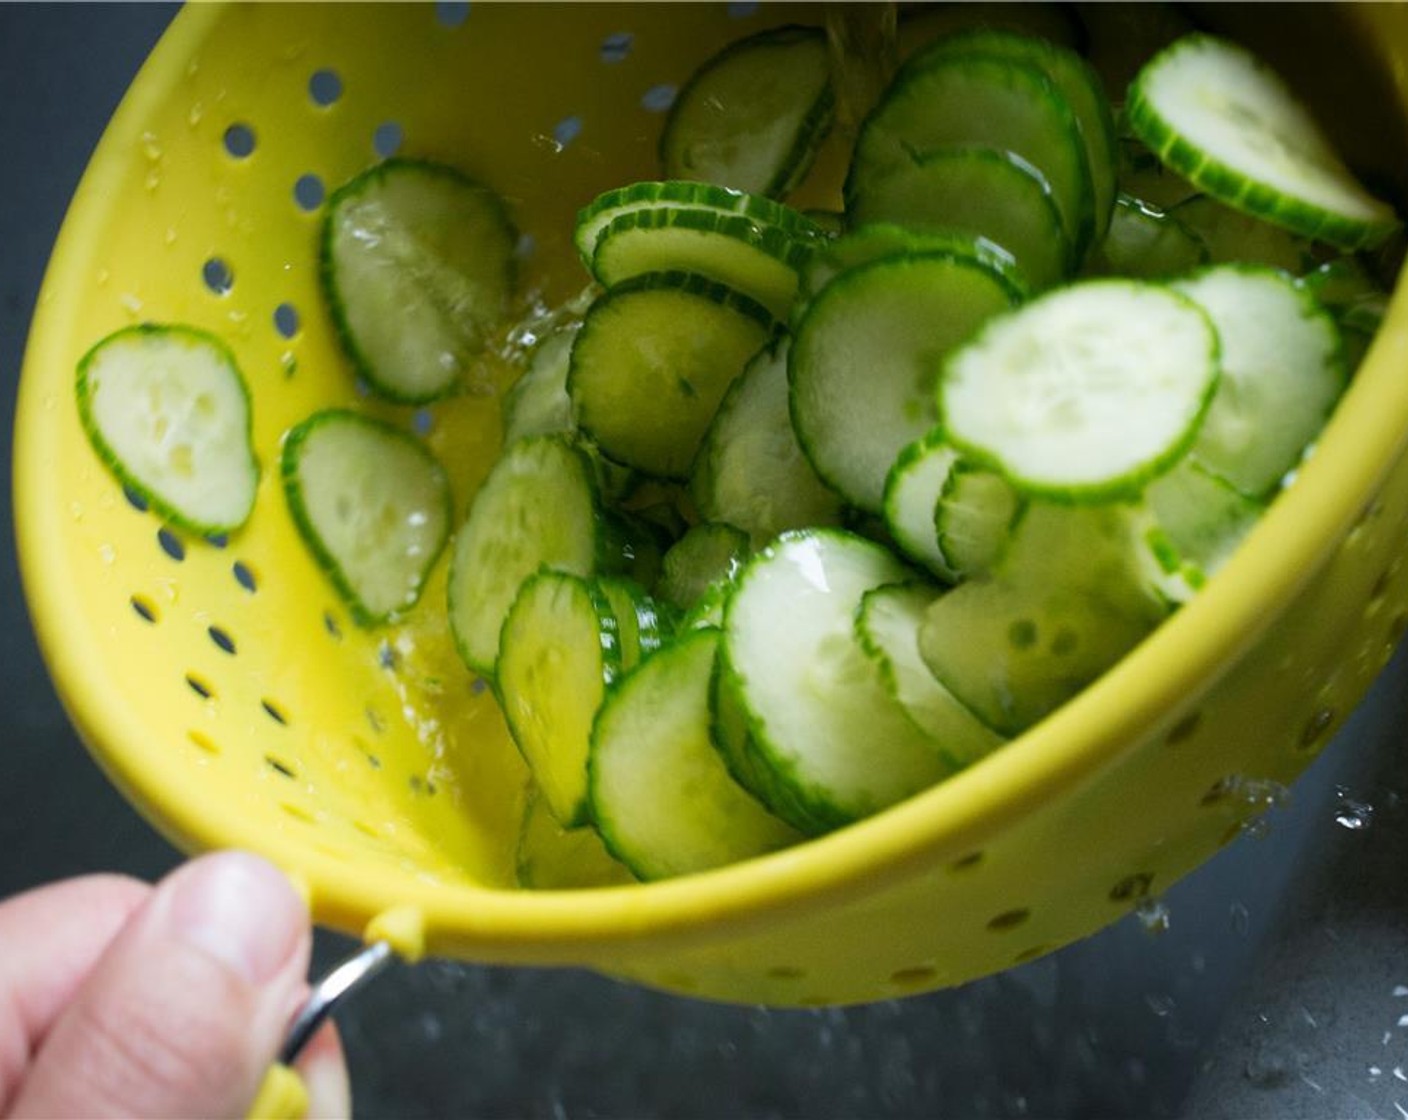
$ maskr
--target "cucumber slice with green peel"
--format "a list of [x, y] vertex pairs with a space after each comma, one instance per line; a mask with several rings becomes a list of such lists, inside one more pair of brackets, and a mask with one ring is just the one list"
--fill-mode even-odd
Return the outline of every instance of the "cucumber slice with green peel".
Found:
[[524, 889], [549, 890], [564, 890], [626, 885], [637, 881], [630, 871], [610, 855], [597, 832], [588, 828], [564, 829], [552, 815], [543, 796], [536, 788], [529, 787], [515, 855], [515, 867], [518, 886]]
[[727, 581], [719, 581], [709, 586], [680, 618], [677, 630], [681, 632], [704, 628], [722, 628], [726, 604], [733, 585]]
[[1208, 195], [1197, 195], [1170, 209], [1167, 213], [1181, 223], [1207, 247], [1208, 263], [1257, 264], [1296, 274], [1314, 266], [1316, 261], [1311, 243], [1295, 233], [1227, 206]]
[[1347, 249], [1371, 246], [1384, 240], [1402, 224], [1390, 205], [1366, 192], [1341, 160], [1324, 131], [1277, 74], [1259, 58], [1229, 40], [1194, 32], [1176, 41], [1146, 64], [1130, 87], [1125, 113], [1130, 127], [1166, 164], [1207, 193], [1240, 210], [1265, 219], [1305, 237], [1319, 239]]
[[616, 620], [622, 670], [627, 671], [662, 647], [672, 629], [667, 610], [659, 603], [636, 581], [622, 577], [600, 577], [595, 582], [597, 589], [605, 598]]
[[508, 447], [485, 478], [455, 539], [448, 584], [449, 619], [459, 654], [470, 670], [492, 679], [498, 655], [501, 627], [522, 583], [543, 566], [588, 577], [603, 569], [615, 538], [603, 514], [591, 458], [568, 437], [551, 435], [525, 438]]
[[577, 328], [573, 327], [555, 332], [542, 341], [534, 352], [529, 365], [502, 397], [503, 444], [508, 445], [523, 437], [575, 431], [571, 402], [565, 387], [572, 346]]
[[929, 608], [919, 632], [920, 653], [926, 665], [947, 689], [985, 724], [1006, 736], [1019, 734], [1065, 703], [1121, 659], [1158, 624], [1167, 610], [1148, 586], [1141, 564], [1134, 508], [1120, 505], [1078, 506], [1034, 502], [1024, 513], [1001, 564], [988, 577], [970, 580], [941, 596]]
[[1321, 429], [1346, 385], [1347, 375], [1339, 332], [1330, 316], [1311, 295], [1282, 273], [1253, 266], [1221, 265], [1175, 283], [1178, 290], [1203, 308], [1220, 334], [1222, 379], [1191, 450], [1194, 460], [1224, 478], [1250, 497], [1259, 498], [1274, 492]]
[[863, 594], [871, 588], [912, 579], [912, 572], [881, 546], [839, 530], [788, 532], [750, 561], [729, 598], [725, 612], [724, 669], [742, 704], [765, 782], [762, 800], [801, 831], [813, 833], [857, 820], [920, 791], [951, 772], [951, 766], [888, 695], [876, 664], [860, 649], [853, 620]]
[[1075, 114], [1049, 78], [1031, 64], [999, 57], [962, 54], [938, 56], [925, 66], [908, 72], [894, 83], [860, 130], [844, 191], [849, 213], [852, 200], [864, 197], [872, 185], [915, 159], [952, 145], [981, 145], [1014, 153], [1039, 170], [1051, 186], [1062, 221], [1062, 229], [1078, 254], [1083, 252], [1094, 229], [1094, 201], [1089, 169]]
[[723, 522], [708, 521], [694, 526], [664, 555], [661, 578], [656, 590], [661, 600], [688, 611], [714, 584], [734, 582], [750, 552], [749, 537], [743, 530]]
[[902, 450], [887, 475], [883, 500], [883, 513], [891, 538], [905, 555], [945, 582], [952, 583], [958, 578], [940, 547], [935, 529], [935, 506], [950, 474], [959, 460], [959, 454], [949, 443], [942, 429], [934, 429]]
[[829, 238], [838, 236], [846, 230], [845, 214], [837, 210], [809, 209], [802, 212], [804, 217], [811, 221], [825, 236]]
[[302, 538], [360, 626], [372, 626], [397, 617], [414, 606], [448, 538], [453, 514], [450, 488], [443, 468], [415, 437], [388, 424], [346, 410], [327, 410], [315, 414], [291, 429], [282, 443], [282, 481], [291, 516]]
[[590, 269], [598, 238], [607, 225], [626, 213], [680, 208], [692, 210], [709, 209], [723, 214], [747, 217], [764, 227], [778, 227], [802, 238], [825, 236], [811, 220], [795, 209], [761, 195], [705, 183], [686, 180], [640, 181], [604, 192], [579, 211], [573, 233], [573, 242], [584, 265]]
[[938, 39], [906, 63], [906, 68], [921, 69], [940, 57], [962, 54], [989, 56], [1017, 61], [1037, 67], [1052, 83], [1073, 112], [1088, 167], [1093, 209], [1092, 241], [1098, 241], [1105, 236], [1114, 202], [1117, 158], [1115, 126], [1110, 104], [1092, 67], [1073, 50], [1029, 34], [999, 29], [975, 29]]
[[1356, 257], [1344, 256], [1324, 263], [1298, 279], [1298, 283], [1309, 292], [1334, 316], [1342, 331], [1356, 332], [1372, 336], [1379, 328], [1387, 311], [1388, 295]]
[[798, 327], [789, 358], [790, 409], [799, 442], [819, 476], [860, 509], [880, 513], [887, 473], [900, 451], [935, 426], [934, 389], [940, 361], [947, 352], [966, 341], [985, 320], [1012, 307], [1020, 296], [1002, 275], [968, 257], [939, 253], [888, 257], [851, 270], [829, 283], [809, 306]]
[[529, 577], [520, 588], [503, 622], [497, 670], [497, 694], [512, 738], [525, 759], [553, 817], [567, 829], [589, 823], [587, 762], [593, 721], [607, 689], [622, 673], [617, 621], [604, 595], [588, 580], [563, 572], [542, 570]]
[[722, 657], [717, 657], [710, 686], [711, 740], [730, 774], [741, 787], [758, 797], [755, 790], [768, 790], [767, 771], [749, 734], [747, 714], [723, 669]]
[[1162, 279], [1189, 272], [1210, 262], [1208, 246], [1175, 216], [1130, 196], [1122, 193], [1117, 200], [1109, 230], [1104, 240], [1095, 246], [1087, 262], [1087, 271], [1094, 275], [1109, 275], [1145, 279]]
[[1229, 482], [1187, 458], [1148, 486], [1143, 499], [1159, 538], [1150, 547], [1164, 558], [1162, 565], [1166, 573], [1174, 577], [1163, 590], [1175, 602], [1185, 602], [1222, 568], [1265, 510], [1264, 504], [1247, 497]]
[[875, 222], [858, 226], [820, 248], [812, 254], [802, 270], [798, 303], [792, 315], [793, 322], [798, 322], [811, 299], [841, 273], [886, 257], [931, 253], [945, 253], [968, 257], [1003, 275], [1008, 284], [1025, 300], [1030, 294], [1026, 281], [1017, 270], [1015, 258], [1006, 249], [984, 237], [934, 233], [922, 234], [893, 223]]
[[581, 428], [614, 460], [659, 477], [686, 479], [697, 448], [728, 387], [768, 339], [776, 325], [764, 307], [732, 290], [690, 273], [648, 273], [623, 282], [594, 303], [574, 344], [567, 384]]
[[467, 378], [475, 389], [475, 360], [506, 315], [514, 284], [517, 234], [502, 200], [493, 191], [443, 164], [392, 158], [349, 181], [330, 195], [321, 237], [320, 275], [338, 334], [358, 373], [381, 395], [402, 403], [423, 403], [449, 394]]
[[689, 490], [703, 518], [731, 523], [746, 533], [752, 546], [758, 548], [786, 529], [839, 524], [842, 503], [840, 497], [819, 479], [796, 440], [789, 416], [787, 372], [788, 342], [783, 340], [759, 352], [727, 393], [705, 435], [693, 466]]
[[926, 666], [919, 653], [918, 632], [928, 610], [941, 592], [925, 584], [897, 584], [873, 589], [864, 593], [856, 618], [857, 635], [863, 649], [878, 664], [884, 685], [908, 717], [934, 744], [957, 770], [994, 751], [1005, 740], [960, 703]]
[[1070, 271], [1073, 255], [1049, 184], [1039, 170], [1013, 153], [971, 145], [952, 145], [929, 153], [866, 182], [849, 201], [848, 217], [854, 224], [889, 223], [924, 234], [950, 234], [983, 239], [1009, 254], [1018, 272], [1033, 289], [1044, 289], [1057, 283]]
[[939, 412], [953, 444], [968, 457], [1003, 474], [1018, 492], [1071, 502], [1094, 502], [1138, 494], [1144, 483], [1172, 465], [1194, 441], [1218, 382], [1218, 338], [1207, 317], [1191, 299], [1163, 286], [1121, 279], [1088, 280], [1055, 290], [986, 325], [973, 340], [947, 358], [939, 385]]
[[946, 477], [934, 509], [934, 529], [939, 551], [956, 578], [960, 580], [986, 575], [1000, 563], [1024, 508], [1021, 497], [1000, 474], [979, 467], [960, 458]]
[[252, 511], [260, 473], [251, 442], [251, 399], [231, 349], [212, 334], [186, 326], [143, 324], [113, 332], [89, 349], [77, 366], [76, 391], [81, 424], [100, 459], [122, 483], [171, 524], [203, 537], [233, 532], [244, 524]]
[[707, 870], [787, 847], [802, 837], [771, 814], [732, 778], [711, 739], [710, 691], [720, 638], [718, 630], [699, 630], [682, 637], [640, 665], [611, 690], [595, 722], [590, 759], [590, 794], [592, 815], [608, 850], [642, 879], [655, 880]]
[[754, 218], [702, 208], [673, 207], [624, 213], [607, 224], [598, 237], [590, 268], [600, 283], [609, 288], [642, 274], [666, 271], [693, 273], [729, 287], [759, 302], [776, 317], [785, 317], [798, 291], [798, 273], [812, 250], [811, 239], [800, 239], [782, 226], [763, 226]]
[[833, 121], [834, 105], [826, 36], [820, 28], [793, 26], [771, 29], [733, 42], [704, 63], [681, 88], [672, 105], [659, 143], [665, 179], [693, 179], [776, 198], [783, 197], [806, 176]]

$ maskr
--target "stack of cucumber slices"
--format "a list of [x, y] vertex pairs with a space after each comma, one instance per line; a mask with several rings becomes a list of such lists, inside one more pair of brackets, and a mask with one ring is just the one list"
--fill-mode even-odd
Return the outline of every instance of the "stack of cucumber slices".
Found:
[[[720, 867], [865, 818], [976, 762], [1054, 711], [1121, 659], [1219, 570], [1311, 449], [1382, 317], [1387, 297], [1370, 254], [1399, 230], [1394, 210], [1362, 189], [1284, 83], [1238, 45], [1196, 32], [1155, 54], [1114, 108], [1095, 69], [1069, 46], [1013, 29], [951, 30], [911, 53], [856, 131], [837, 213], [802, 212], [781, 200], [810, 176], [836, 116], [831, 62], [821, 29], [778, 28], [729, 45], [683, 86], [660, 141], [665, 178], [614, 188], [581, 208], [573, 240], [593, 284], [588, 299], [560, 314], [503, 400], [504, 446], [447, 550], [450, 630], [466, 667], [489, 682], [534, 779], [529, 844], [574, 829], [569, 849], [600, 868], [616, 865], [579, 839], [595, 828], [611, 857], [644, 880]], [[324, 285], [353, 370], [386, 399], [419, 404], [457, 390], [511, 302], [515, 229], [489, 189], [438, 165], [394, 159], [333, 194], [321, 250]], [[300, 424], [283, 443], [287, 503], [317, 560], [364, 625], [405, 617], [450, 537], [449, 480], [413, 434], [348, 412], [324, 412]], [[132, 373], [157, 344], [200, 347], [202, 338], [150, 329], [113, 336], [85, 361], [79, 393], [93, 438], [124, 480], [156, 495], [169, 518], [206, 499], [180, 472], [207, 463], [229, 492], [191, 524], [229, 527], [249, 504], [252, 456], [230, 444], [249, 408], [229, 354], [208, 346], [184, 404], [168, 372]], [[205, 415], [195, 393], [225, 409], [218, 446], [178, 464], [167, 446], [134, 450], [145, 432]], [[521, 860], [534, 886], [584, 881], [536, 852]], [[100, 390], [122, 373], [137, 405], [115, 409]]]

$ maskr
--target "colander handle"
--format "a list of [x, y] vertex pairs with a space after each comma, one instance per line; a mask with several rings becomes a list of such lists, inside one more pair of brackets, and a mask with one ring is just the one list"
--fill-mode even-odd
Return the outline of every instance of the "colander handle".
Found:
[[390, 942], [379, 940], [366, 945], [336, 966], [312, 987], [310, 994], [289, 1026], [278, 1060], [285, 1066], [292, 1066], [318, 1029], [339, 1003], [361, 988], [386, 968], [394, 958]]

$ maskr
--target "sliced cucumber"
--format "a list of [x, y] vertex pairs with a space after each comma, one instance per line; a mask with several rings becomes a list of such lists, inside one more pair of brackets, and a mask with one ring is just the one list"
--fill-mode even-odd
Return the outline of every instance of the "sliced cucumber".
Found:
[[1264, 62], [1241, 47], [1211, 35], [1193, 32], [1177, 41], [1144, 66], [1131, 86], [1125, 111], [1131, 129], [1174, 170], [1219, 200], [1304, 236], [1351, 249], [1380, 243], [1402, 223], [1389, 205], [1366, 192], [1343, 163], [1312, 115]]
[[786, 847], [802, 837], [767, 811], [732, 778], [711, 740], [710, 692], [720, 635], [717, 630], [699, 630], [684, 636], [640, 665], [611, 691], [595, 722], [590, 759], [591, 812], [609, 851], [643, 879], [659, 879], [711, 869]]
[[1176, 576], [1174, 602], [1184, 601], [1220, 570], [1263, 513], [1264, 505], [1242, 494], [1231, 483], [1206, 470], [1190, 458], [1186, 458], [1148, 487], [1144, 499], [1161, 539], [1167, 546], [1165, 570]]
[[1053, 84], [1037, 67], [1019, 61], [979, 55], [943, 55], [897, 79], [861, 128], [845, 189], [848, 211], [852, 200], [863, 197], [872, 185], [912, 160], [953, 144], [982, 145], [1012, 152], [1037, 168], [1051, 185], [1066, 237], [1082, 253], [1094, 228], [1094, 204], [1088, 164], [1074, 113]]
[[493, 677], [503, 621], [523, 582], [542, 566], [586, 576], [594, 574], [609, 551], [611, 533], [602, 512], [591, 458], [566, 437], [551, 435], [525, 438], [508, 447], [484, 481], [455, 540], [448, 585], [449, 618], [459, 654], [472, 671]]
[[811, 252], [811, 238], [800, 238], [784, 227], [761, 225], [756, 218], [703, 208], [671, 207], [624, 212], [607, 224], [599, 234], [590, 267], [598, 280], [609, 288], [642, 274], [672, 270], [698, 274], [757, 300], [775, 316], [785, 317], [798, 291], [798, 272]]
[[511, 736], [528, 764], [554, 818], [567, 829], [588, 823], [587, 762], [592, 724], [607, 688], [622, 672], [617, 622], [605, 597], [589, 581], [567, 573], [543, 569], [528, 578], [521, 587], [503, 623], [497, 667], [498, 696]]
[[1330, 315], [1308, 294], [1282, 273], [1250, 266], [1215, 266], [1176, 284], [1177, 289], [1202, 307], [1216, 327], [1221, 340], [1222, 379], [1192, 450], [1195, 459], [1251, 497], [1263, 497], [1277, 488], [1322, 427], [1348, 380], [1339, 333]]
[[855, 635], [854, 616], [863, 594], [871, 588], [912, 578], [910, 572], [883, 547], [839, 530], [787, 532], [749, 563], [728, 601], [725, 620], [725, 669], [742, 703], [766, 782], [765, 803], [803, 832], [815, 832], [854, 821], [913, 794], [948, 774], [952, 768], [886, 691], [875, 663], [863, 652]]
[[231, 350], [213, 335], [187, 326], [145, 324], [121, 329], [98, 342], [82, 357], [77, 368], [77, 403], [83, 427], [100, 458], [124, 485], [141, 496], [156, 512], [176, 526], [205, 537], [235, 531], [249, 518], [254, 502], [260, 472], [251, 443], [251, 403], [248, 389]]
[[527, 368], [506, 392], [502, 400], [503, 443], [507, 445], [527, 436], [572, 432], [576, 429], [566, 383], [572, 346], [577, 330], [576, 326], [553, 332], [538, 345]]
[[1117, 183], [1118, 191], [1149, 206], [1166, 210], [1199, 194], [1197, 188], [1167, 168], [1160, 159], [1132, 136], [1121, 136], [1118, 142]]
[[688, 611], [714, 584], [731, 583], [738, 575], [750, 552], [748, 535], [741, 529], [723, 522], [710, 521], [695, 525], [665, 554], [657, 592], [664, 601]]
[[1343, 330], [1372, 335], [1378, 330], [1387, 311], [1388, 296], [1356, 257], [1346, 256], [1329, 261], [1304, 275], [1299, 281], [1335, 318]]
[[573, 348], [568, 385], [580, 425], [612, 459], [659, 477], [685, 478], [704, 433], [728, 387], [767, 340], [775, 324], [762, 306], [722, 285], [685, 273], [651, 273], [623, 282], [594, 303]]
[[1025, 512], [1003, 560], [991, 576], [968, 581], [937, 599], [929, 608], [919, 632], [920, 651], [926, 665], [954, 696], [983, 722], [1003, 734], [1017, 735], [1062, 705], [1126, 655], [1162, 619], [1164, 609], [1149, 589], [1141, 565], [1133, 510], [1119, 505], [1079, 506], [1033, 503]]
[[966, 579], [987, 574], [1000, 563], [1023, 510], [1022, 499], [1000, 474], [984, 469], [960, 458], [946, 477], [934, 508], [934, 529], [939, 551], [956, 578]]
[[789, 415], [787, 375], [788, 344], [785, 339], [759, 352], [727, 393], [705, 435], [693, 467], [689, 488], [702, 516], [710, 520], [728, 522], [746, 532], [752, 547], [760, 547], [785, 529], [839, 524], [842, 500], [819, 479], [797, 443]]
[[689, 180], [639, 181], [604, 192], [579, 212], [573, 234], [574, 244], [583, 263], [590, 268], [599, 235], [613, 221], [625, 213], [680, 208], [694, 210], [705, 208], [729, 215], [743, 215], [766, 227], [779, 227], [801, 237], [818, 236], [819, 230], [809, 219], [794, 209], [761, 195]]
[[935, 426], [934, 389], [939, 364], [945, 353], [962, 343], [988, 318], [1013, 306], [1020, 296], [1001, 275], [968, 257], [940, 253], [888, 257], [851, 270], [829, 283], [810, 304], [797, 329], [789, 360], [792, 418], [799, 442], [819, 476], [856, 506], [876, 514], [882, 510], [885, 479], [899, 451]]
[[1314, 264], [1312, 244], [1304, 238], [1285, 229], [1232, 208], [1207, 195], [1198, 195], [1175, 206], [1168, 213], [1206, 245], [1209, 263], [1258, 264], [1298, 274]]
[[706, 61], [680, 90], [670, 110], [660, 142], [661, 161], [666, 179], [695, 179], [761, 195], [782, 198], [806, 176], [833, 121], [834, 105], [825, 33], [820, 28], [792, 26], [771, 29], [734, 42]]
[[1092, 194], [1093, 216], [1092, 241], [1098, 241], [1105, 236], [1114, 202], [1117, 155], [1113, 115], [1097, 74], [1075, 51], [1038, 36], [1002, 29], [976, 29], [938, 39], [907, 65], [920, 69], [939, 57], [963, 54], [1002, 58], [1035, 66], [1049, 79], [1073, 112], [1086, 160]]
[[900, 550], [945, 582], [955, 582], [956, 575], [939, 546], [935, 525], [935, 506], [949, 476], [959, 459], [958, 453], [948, 441], [942, 429], [937, 427], [902, 450], [887, 474], [883, 499], [883, 515], [891, 537]]
[[597, 589], [604, 596], [617, 623], [617, 632], [622, 671], [628, 671], [643, 659], [661, 648], [671, 628], [666, 611], [634, 580], [621, 577], [601, 577], [595, 581]]
[[558, 890], [624, 885], [637, 881], [632, 874], [609, 854], [597, 832], [586, 828], [564, 829], [551, 814], [541, 793], [534, 787], [529, 788], [515, 856], [515, 863], [518, 885], [525, 889]]
[[408, 611], [418, 600], [428, 575], [445, 546], [453, 516], [450, 489], [443, 468], [415, 437], [388, 424], [345, 410], [326, 410], [309, 417], [285, 435], [282, 453], [282, 480], [292, 518], [302, 538], [360, 625], [375, 625]]
[[320, 274], [338, 333], [358, 373], [381, 395], [405, 403], [422, 403], [448, 394], [473, 370], [475, 357], [484, 349], [489, 335], [505, 317], [514, 283], [517, 234], [502, 200], [491, 190], [445, 165], [393, 158], [354, 178], [330, 195], [322, 233]]
[[1218, 381], [1218, 340], [1207, 318], [1193, 301], [1165, 287], [1124, 280], [1094, 280], [1058, 289], [987, 325], [972, 342], [948, 357], [939, 386], [940, 411], [951, 440], [963, 453], [1002, 472], [1018, 491], [1069, 501], [1098, 501], [1137, 493], [1144, 483], [1168, 467], [1192, 444]]
[[1070, 269], [1073, 250], [1065, 235], [1050, 186], [1040, 171], [1013, 153], [969, 145], [955, 145], [938, 149], [863, 184], [848, 202], [848, 218], [853, 224], [888, 223], [926, 234], [955, 234], [991, 242], [1009, 254], [1019, 272], [1033, 288], [1046, 288], [1060, 281]]
[[1209, 250], [1204, 242], [1176, 217], [1128, 195], [1120, 194], [1106, 239], [1095, 247], [1087, 264], [1088, 271], [1097, 275], [1110, 275], [1146, 279], [1162, 279], [1188, 272], [1209, 262]]
[[916, 726], [929, 737], [957, 770], [990, 753], [1002, 743], [1004, 738], [983, 723], [942, 685], [924, 663], [919, 652], [918, 632], [928, 610], [941, 593], [931, 586], [915, 583], [888, 585], [865, 592], [856, 617], [857, 634], [863, 650], [878, 664], [885, 687]]

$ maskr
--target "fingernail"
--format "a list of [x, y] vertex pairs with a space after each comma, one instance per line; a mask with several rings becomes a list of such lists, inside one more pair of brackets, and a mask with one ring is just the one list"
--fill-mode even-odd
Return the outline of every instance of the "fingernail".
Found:
[[193, 861], [174, 874], [170, 918], [175, 935], [233, 968], [247, 983], [260, 984], [272, 979], [288, 960], [309, 922], [306, 906], [285, 876], [268, 862], [243, 852], [222, 852]]

